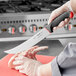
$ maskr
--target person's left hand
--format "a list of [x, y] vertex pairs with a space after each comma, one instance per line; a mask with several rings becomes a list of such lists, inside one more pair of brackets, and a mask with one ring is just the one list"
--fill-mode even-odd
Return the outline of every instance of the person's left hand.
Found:
[[38, 47], [40, 46], [35, 46], [26, 51], [18, 53], [19, 54], [16, 54], [12, 57], [11, 58], [8, 63], [8, 67], [13, 68], [15, 68], [15, 65], [13, 65], [13, 60], [14, 62], [16, 57], [22, 58], [25, 57], [35, 60], [36, 60], [36, 59], [35, 55], [38, 54], [36, 53], [42, 50], [48, 49], [48, 46], [44, 46]]
[[29, 76], [38, 76], [38, 70], [39, 66], [44, 65], [39, 62], [39, 61], [25, 57], [19, 57], [21, 56], [17, 57], [16, 56], [14, 63], [13, 61], [13, 65], [14, 65], [16, 70], [17, 70], [21, 73], [25, 74]]

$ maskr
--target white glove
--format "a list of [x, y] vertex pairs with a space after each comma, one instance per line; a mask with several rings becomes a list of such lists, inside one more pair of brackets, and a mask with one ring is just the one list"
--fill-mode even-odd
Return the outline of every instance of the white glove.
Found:
[[35, 46], [33, 47], [26, 52], [26, 51], [19, 53], [15, 55], [9, 60], [8, 65], [10, 68], [16, 68], [14, 69], [19, 70], [19, 72], [26, 74], [29, 76], [37, 76], [37, 73], [39, 76], [39, 72], [38, 71], [40, 70], [37, 70], [40, 65], [43, 65], [41, 63], [37, 61], [35, 56], [37, 53], [38, 52], [41, 50], [48, 49], [48, 47], [47, 46], [37, 47], [39, 46]]
[[35, 46], [26, 51], [18, 53], [19, 54], [16, 54], [12, 57], [11, 58], [8, 63], [8, 67], [13, 68], [15, 68], [14, 64], [13, 66], [13, 61], [14, 61], [16, 57], [21, 57], [21, 58], [25, 57], [29, 57], [28, 58], [36, 60], [36, 57], [35, 56], [37, 53], [38, 52], [45, 49], [48, 49], [48, 46], [43, 46], [41, 47]]
[[35, 60], [25, 57], [16, 57], [14, 63], [13, 61], [13, 65], [15, 65], [15, 69], [18, 70], [19, 70], [19, 72], [23, 73], [29, 76], [38, 76], [38, 70], [39, 66], [43, 65], [39, 62]]
[[[72, 10], [70, 5], [70, 1], [67, 2], [67, 3], [57, 9], [52, 12], [49, 18], [48, 23], [48, 24], [53, 21], [56, 17], [65, 12], [70, 10], [71, 11]], [[69, 19], [70, 21], [69, 17], [68, 19], [66, 19], [59, 24], [58, 26], [53, 28], [53, 30], [57, 30], [55, 29], [60, 28], [64, 26], [69, 23]]]

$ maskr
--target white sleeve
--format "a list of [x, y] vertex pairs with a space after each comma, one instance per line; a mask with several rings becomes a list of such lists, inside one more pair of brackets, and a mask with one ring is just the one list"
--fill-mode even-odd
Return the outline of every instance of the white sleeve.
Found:
[[61, 76], [61, 74], [59, 66], [57, 62], [57, 57], [51, 62], [52, 72], [52, 76]]
[[59, 55], [60, 56], [58, 56], [53, 60], [51, 64], [52, 68], [52, 76], [76, 76], [76, 43], [69, 43]]

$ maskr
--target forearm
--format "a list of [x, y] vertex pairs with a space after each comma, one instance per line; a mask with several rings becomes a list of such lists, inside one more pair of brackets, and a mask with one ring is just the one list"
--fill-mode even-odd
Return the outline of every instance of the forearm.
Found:
[[68, 6], [70, 5], [70, 1], [67, 2], [57, 9], [59, 9], [59, 10], [58, 14], [60, 12], [61, 13], [65, 12], [69, 10], [69, 7]]
[[61, 6], [62, 10], [64, 10], [64, 12], [70, 10], [69, 5], [70, 7], [70, 1], [67, 2]]
[[76, 0], [70, 0], [70, 3], [74, 13], [76, 14]]
[[53, 11], [52, 12], [49, 18], [48, 25], [49, 23], [50, 22], [55, 18], [61, 14], [71, 9], [69, 9], [70, 3], [70, 1], [67, 2], [60, 7], [56, 9]]

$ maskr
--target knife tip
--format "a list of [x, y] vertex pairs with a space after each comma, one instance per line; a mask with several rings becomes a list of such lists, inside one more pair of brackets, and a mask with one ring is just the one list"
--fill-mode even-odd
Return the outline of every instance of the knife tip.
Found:
[[4, 51], [4, 53], [9, 53], [6, 51]]

